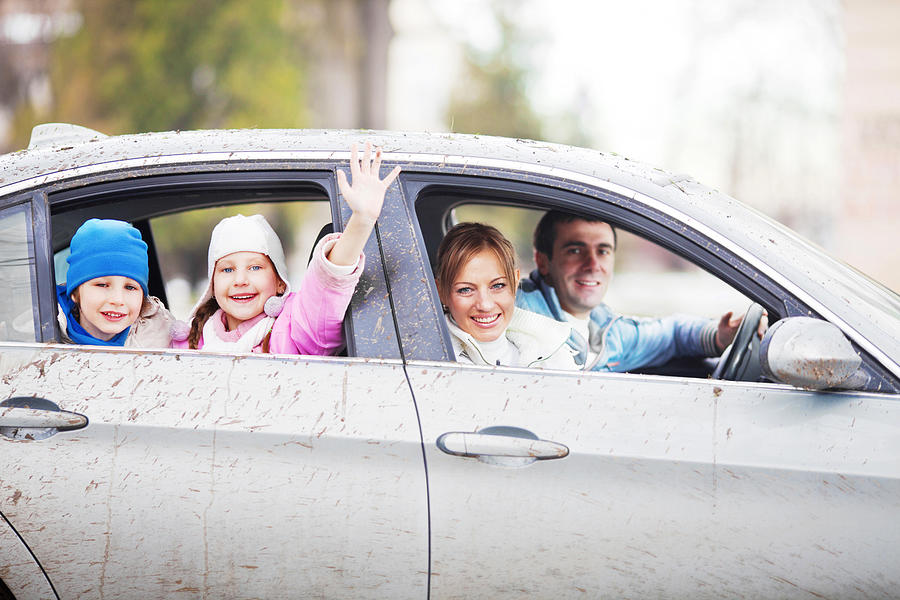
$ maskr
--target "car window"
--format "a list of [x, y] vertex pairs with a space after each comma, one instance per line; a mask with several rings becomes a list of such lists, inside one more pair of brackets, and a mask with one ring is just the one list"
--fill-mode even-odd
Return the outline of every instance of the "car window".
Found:
[[[587, 216], [598, 217], [616, 226], [615, 274], [603, 299], [611, 314], [633, 318], [622, 321], [612, 334], [601, 333], [603, 341], [593, 340], [590, 347], [593, 352], [575, 360], [605, 360], [610, 371], [705, 378], [711, 376], [717, 365], [712, 338], [716, 333], [715, 322], [730, 311], [735, 319], [744, 314], [753, 302], [732, 285], [676, 254], [681, 239], [666, 233], [666, 227], [642, 224], [631, 233], [631, 221], [623, 221], [616, 215], [591, 211]], [[547, 194], [534, 195], [529, 187], [513, 184], [517, 187], [512, 193], [499, 195], [496, 191], [436, 186], [419, 194], [415, 205], [424, 248], [433, 268], [438, 245], [446, 231], [457, 223], [468, 221], [487, 223], [499, 229], [514, 244], [522, 277], [526, 279], [535, 267], [532, 245], [533, 232], [538, 221], [552, 205]], [[663, 322], [641, 324], [648, 318], [674, 317]], [[577, 332], [583, 336], [594, 335], [589, 326]], [[698, 254], [697, 264], [704, 266], [707, 254]], [[757, 375], [748, 371], [746, 381], [753, 381]], [[644, 236], [643, 226], [658, 237]], [[663, 246], [664, 240], [673, 242], [671, 251]], [[597, 353], [595, 348], [604, 348], [608, 354]]]
[[[614, 278], [604, 302], [617, 313], [641, 317], [655, 317], [679, 313], [718, 318], [729, 310], [741, 314], [752, 302], [743, 294], [701, 268], [657, 244], [618, 228]], [[453, 209], [450, 221], [454, 223], [469, 221], [489, 223], [499, 228], [516, 248], [521, 273], [524, 278], [534, 269], [532, 234], [544, 211], [499, 205], [463, 204]]]
[[263, 214], [276, 230], [284, 247], [289, 279], [296, 288], [305, 272], [312, 249], [323, 226], [332, 222], [329, 202], [322, 201], [238, 204], [225, 207], [205, 208], [157, 217], [149, 220], [170, 311], [184, 321], [190, 318], [191, 309], [207, 285], [207, 254], [210, 235], [214, 226], [223, 218], [237, 214], [249, 215]]
[[[208, 245], [213, 228], [222, 218], [236, 214], [263, 214], [274, 228], [285, 248], [288, 278], [295, 287], [300, 283], [315, 243], [324, 229], [332, 230], [335, 214], [333, 173], [327, 170], [298, 170], [279, 171], [232, 171], [186, 173], [175, 170], [149, 176], [129, 177], [58, 190], [50, 194], [51, 241], [56, 281], [63, 282], [66, 278], [68, 245], [75, 231], [89, 218], [126, 220], [139, 230], [148, 247], [150, 270], [148, 285], [150, 294], [159, 298], [178, 320], [188, 322], [194, 304], [206, 285]], [[344, 321], [346, 355], [395, 359], [400, 357], [377, 240], [372, 235], [365, 248], [365, 266]]]
[[[187, 321], [196, 300], [207, 279], [207, 252], [212, 229], [222, 218], [235, 214], [264, 213], [285, 247], [288, 278], [296, 287], [302, 278], [316, 239], [324, 228], [341, 230], [334, 226], [336, 185], [333, 172], [326, 169], [207, 171], [191, 172], [179, 165], [152, 173], [128, 174], [113, 180], [89, 181], [49, 193], [51, 248], [56, 281], [66, 280], [66, 256], [71, 238], [79, 227], [89, 218], [124, 220], [137, 227], [148, 246], [150, 269], [148, 284], [149, 292], [171, 309], [176, 319]], [[380, 261], [377, 240], [372, 235], [365, 248], [365, 266], [344, 321], [347, 356], [363, 356], [371, 358], [400, 358], [399, 348], [391, 317], [383, 266]], [[56, 327], [45, 339], [62, 339], [62, 334]]]
[[0, 211], [0, 286], [4, 291], [4, 300], [0, 305], [0, 341], [34, 341], [38, 339], [35, 324], [35, 316], [33, 307], [37, 305], [37, 289], [31, 208], [29, 204], [23, 204]]
[[[190, 210], [149, 219], [154, 248], [158, 261], [167, 307], [178, 318], [186, 321], [190, 318], [191, 310], [207, 283], [207, 253], [210, 234], [216, 223], [226, 217], [238, 214], [263, 214], [276, 230], [284, 247], [289, 277], [292, 282], [299, 282], [305, 272], [310, 254], [322, 227], [331, 222], [331, 208], [327, 201], [314, 201], [270, 203], [251, 203]], [[55, 280], [57, 284], [65, 283], [68, 267], [67, 259], [71, 250], [68, 246], [54, 253]], [[162, 295], [158, 289], [151, 293]]]

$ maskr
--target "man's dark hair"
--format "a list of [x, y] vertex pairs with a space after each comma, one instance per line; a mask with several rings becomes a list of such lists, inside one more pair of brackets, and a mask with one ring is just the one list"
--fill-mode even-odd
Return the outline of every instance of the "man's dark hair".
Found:
[[614, 250], [617, 243], [617, 234], [614, 226], [601, 218], [587, 215], [579, 215], [555, 210], [551, 210], [544, 214], [536, 226], [533, 237], [533, 245], [535, 249], [552, 259], [552, 252], [556, 237], [556, 228], [558, 224], [572, 222], [577, 220], [581, 220], [592, 223], [597, 222], [606, 222], [612, 230], [614, 238]]

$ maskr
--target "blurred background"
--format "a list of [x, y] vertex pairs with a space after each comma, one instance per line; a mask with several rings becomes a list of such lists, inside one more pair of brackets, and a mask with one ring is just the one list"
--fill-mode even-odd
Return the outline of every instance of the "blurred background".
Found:
[[[0, 153], [24, 148], [35, 123], [68, 121], [111, 134], [180, 129], [239, 127], [364, 128], [490, 134], [568, 143], [616, 153], [677, 173], [686, 173], [774, 217], [896, 291], [900, 289], [900, 252], [897, 247], [900, 199], [900, 2], [893, 0], [404, 0], [0, 0]], [[208, 231], [212, 224], [192, 225]]]

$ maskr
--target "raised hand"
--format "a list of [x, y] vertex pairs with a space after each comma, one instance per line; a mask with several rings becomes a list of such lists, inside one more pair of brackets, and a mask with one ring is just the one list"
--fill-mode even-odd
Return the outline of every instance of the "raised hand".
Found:
[[352, 183], [348, 181], [345, 171], [338, 171], [337, 175], [340, 192], [350, 208], [352, 213], [342, 234], [327, 257], [333, 264], [344, 265], [354, 265], [358, 259], [381, 211], [386, 190], [396, 178], [400, 171], [400, 166], [395, 167], [384, 179], [380, 179], [381, 149], [377, 148], [373, 151], [370, 143], [366, 141], [363, 159], [359, 160], [357, 144], [351, 146], [350, 170]]
[[374, 223], [380, 213], [386, 190], [396, 178], [400, 171], [400, 166], [395, 167], [383, 180], [379, 178], [382, 157], [380, 148], [376, 148], [373, 155], [371, 143], [366, 142], [362, 161], [358, 157], [358, 149], [355, 143], [351, 146], [350, 170], [352, 183], [348, 183], [347, 177], [344, 171], [338, 171], [338, 182], [341, 193], [355, 216], [366, 222]]

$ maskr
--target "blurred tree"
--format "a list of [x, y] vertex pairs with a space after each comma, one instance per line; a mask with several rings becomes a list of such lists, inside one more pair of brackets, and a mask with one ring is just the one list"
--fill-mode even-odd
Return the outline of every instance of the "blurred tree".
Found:
[[[521, 3], [496, 0], [491, 5], [499, 34], [499, 42], [493, 50], [481, 51], [470, 44], [465, 48], [463, 74], [451, 94], [448, 111], [449, 128], [455, 132], [529, 139], [542, 139], [541, 121], [532, 108], [527, 92], [528, 68], [522, 63], [529, 40], [516, 23], [515, 12], [523, 10]], [[531, 232], [540, 214], [532, 211], [492, 206], [460, 206], [455, 212], [457, 222], [472, 221], [488, 223], [498, 227], [518, 249], [518, 261], [525, 275], [531, 268]]]
[[[67, 0], [63, 2], [49, 1], [42, 9], [49, 23], [64, 9], [77, 17], [77, 26], [66, 29], [65, 35], [49, 36], [38, 49], [50, 48], [50, 58], [40, 62], [40, 72], [49, 74], [50, 99], [46, 106], [35, 106], [20, 89], [0, 88], [0, 105], [15, 105], [11, 148], [25, 147], [35, 123], [53, 121], [76, 123], [109, 134], [150, 131], [237, 127], [305, 127], [318, 116], [317, 126], [383, 127], [387, 49], [392, 33], [388, 19], [388, 0], [164, 0]], [[183, 276], [193, 283], [206, 278], [206, 245], [215, 222], [236, 209], [220, 209], [173, 215], [156, 224], [166, 276]], [[264, 212], [281, 237], [289, 254], [298, 238], [313, 236], [326, 218], [307, 218], [310, 213], [305, 206], [244, 207], [244, 211]], [[6, 67], [11, 54], [0, 52], [0, 84], [9, 79]], [[303, 233], [306, 221], [313, 223], [315, 231]], [[306, 93], [307, 86], [316, 88], [315, 98]]]
[[522, 10], [521, 4], [495, 0], [492, 7], [499, 32], [499, 43], [494, 50], [485, 52], [478, 50], [470, 44], [465, 50], [465, 61], [463, 75], [453, 90], [449, 104], [448, 115], [451, 130], [458, 132], [535, 139], [541, 139], [541, 122], [531, 106], [526, 90], [528, 70], [522, 63], [529, 41], [514, 20], [515, 12]]
[[57, 40], [50, 70], [54, 101], [51, 118], [82, 124], [110, 134], [171, 129], [265, 126], [302, 126], [304, 119], [303, 62], [286, 17], [285, 0], [258, 0], [251, 3], [240, 0], [197, 0], [190, 2], [146, 0], [80, 0], [83, 26], [75, 36]]
[[[74, 3], [84, 22], [77, 34], [54, 41], [50, 72], [53, 101], [48, 114], [38, 114], [29, 104], [19, 108], [16, 133], [24, 146], [35, 121], [60, 121], [77, 123], [110, 134], [160, 130], [235, 127], [299, 127], [305, 125], [304, 64], [296, 22], [291, 21], [286, 0], [195, 0], [191, 2], [147, 0], [79, 0]], [[210, 210], [174, 216], [166, 221], [162, 251], [169, 270], [193, 280], [204, 279], [206, 246], [211, 229], [222, 215]], [[274, 207], [267, 214], [290, 249], [297, 224], [283, 207]]]
[[304, 28], [303, 53], [310, 65], [307, 81], [308, 89], [315, 91], [307, 96], [310, 121], [313, 127], [383, 129], [386, 125], [387, 73], [388, 49], [393, 33], [389, 17], [389, 0], [288, 0], [293, 7], [292, 16]]

